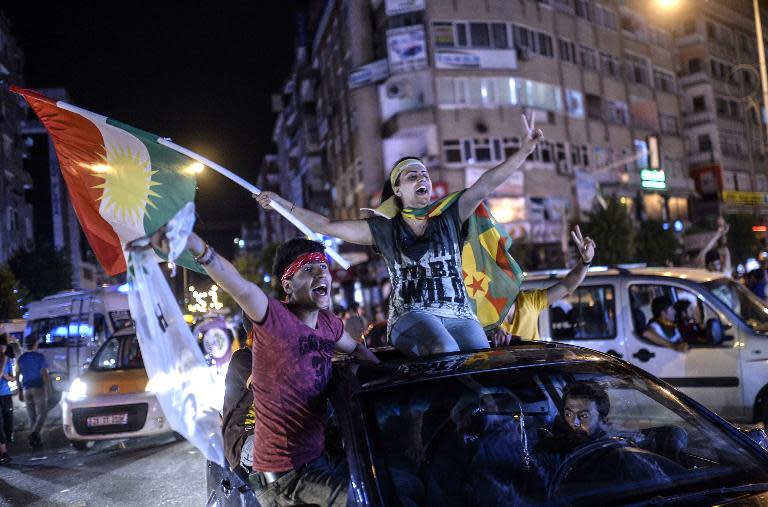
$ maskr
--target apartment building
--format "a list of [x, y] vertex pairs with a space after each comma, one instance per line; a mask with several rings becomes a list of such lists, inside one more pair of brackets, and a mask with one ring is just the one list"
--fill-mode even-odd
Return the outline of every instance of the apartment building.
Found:
[[[697, 204], [698, 214], [741, 213], [767, 215], [768, 177], [766, 173], [766, 156], [765, 133], [760, 121], [760, 105], [762, 96], [755, 29], [753, 2], [748, 0], [734, 0], [715, 2], [702, 2], [676, 13], [675, 43], [679, 56], [679, 80], [686, 140], [688, 148], [687, 159], [697, 192], [703, 197]], [[762, 26], [766, 26], [765, 11]]]
[[[0, 173], [0, 263], [5, 263], [15, 251], [34, 248], [34, 239], [32, 209], [30, 194], [32, 190], [32, 180], [30, 174], [22, 168], [26, 148], [20, 141], [19, 127], [26, 114], [26, 107], [18, 96], [3, 88], [0, 92], [0, 165], [3, 169]], [[11, 35], [10, 24], [7, 18], [0, 12], [0, 81], [11, 84], [23, 84], [22, 72], [23, 66], [23, 52]]]

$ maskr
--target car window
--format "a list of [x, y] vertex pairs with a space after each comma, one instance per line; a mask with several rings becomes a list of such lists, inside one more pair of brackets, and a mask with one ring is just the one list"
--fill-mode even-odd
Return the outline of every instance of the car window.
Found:
[[582, 286], [571, 294], [550, 306], [549, 315], [551, 336], [556, 340], [600, 340], [616, 338], [616, 330], [615, 305], [613, 287], [608, 285], [600, 286]]
[[[675, 491], [680, 483], [695, 489], [768, 481], [764, 455], [726, 425], [719, 426], [663, 388], [618, 366], [593, 363], [573, 363], [564, 365], [532, 366], [512, 371], [486, 372], [445, 377], [365, 392], [361, 396], [374, 464], [385, 504], [422, 505], [497, 505], [499, 498], [509, 499], [509, 505], [541, 505], [556, 499], [564, 504], [597, 502], [605, 498], [631, 498], [637, 502]], [[575, 420], [588, 421], [593, 413], [599, 424], [586, 429], [573, 430]], [[565, 391], [573, 393], [567, 403], [563, 400]]]
[[[691, 347], [712, 347], [711, 339], [707, 337], [707, 323], [712, 319], [719, 320], [719, 316], [716, 311], [697, 294], [689, 289], [672, 285], [654, 284], [632, 284], [629, 289], [633, 324], [637, 336], [641, 336], [653, 316], [651, 307], [654, 299], [661, 296], [669, 298], [675, 308], [675, 320], [677, 328], [684, 341]], [[723, 342], [720, 346], [730, 346], [730, 343]]]
[[721, 278], [704, 284], [712, 293], [716, 297], [735, 312], [742, 320], [756, 332], [765, 334], [768, 333], [768, 309], [765, 303], [744, 286], [729, 278]]
[[98, 371], [102, 371], [115, 370], [121, 367], [119, 354], [120, 350], [120, 337], [112, 337], [100, 348], [90, 365], [90, 369]]
[[143, 369], [144, 366], [142, 354], [137, 337], [133, 335], [124, 338], [124, 351], [122, 364], [122, 368], [127, 369]]

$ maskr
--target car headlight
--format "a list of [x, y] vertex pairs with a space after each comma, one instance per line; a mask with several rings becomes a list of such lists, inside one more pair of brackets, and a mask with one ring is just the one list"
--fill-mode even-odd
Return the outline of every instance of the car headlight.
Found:
[[67, 394], [67, 399], [70, 401], [76, 401], [84, 399], [86, 397], [87, 389], [87, 384], [78, 377], [73, 381]]

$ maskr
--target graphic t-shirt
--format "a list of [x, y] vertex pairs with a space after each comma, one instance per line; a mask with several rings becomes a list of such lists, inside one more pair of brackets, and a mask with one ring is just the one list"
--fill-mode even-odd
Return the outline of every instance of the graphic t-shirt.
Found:
[[266, 315], [262, 323], [253, 323], [252, 385], [255, 415], [253, 469], [264, 472], [280, 472], [296, 468], [317, 458], [324, 450], [324, 419], [326, 411], [326, 388], [331, 375], [331, 360], [337, 341], [343, 336], [343, 321], [328, 311], [320, 309], [315, 330], [308, 327], [281, 302], [270, 298]]
[[36, 351], [29, 351], [22, 354], [18, 360], [18, 367], [22, 377], [22, 388], [24, 389], [44, 387], [41, 370], [48, 367], [47, 361], [44, 355]]
[[544, 290], [534, 290], [530, 291], [521, 291], [518, 296], [515, 303], [515, 311], [512, 322], [503, 322], [500, 327], [506, 332], [519, 337], [524, 340], [539, 340], [540, 338], [538, 327], [538, 322], [541, 311], [545, 309], [548, 305], [547, 292]]
[[454, 204], [438, 216], [429, 219], [423, 236], [414, 235], [400, 214], [391, 220], [378, 216], [367, 219], [376, 249], [384, 257], [388, 270], [392, 287], [390, 299], [389, 329], [404, 313], [415, 310], [424, 311], [440, 317], [475, 319], [462, 277], [460, 223], [458, 213], [458, 205]]

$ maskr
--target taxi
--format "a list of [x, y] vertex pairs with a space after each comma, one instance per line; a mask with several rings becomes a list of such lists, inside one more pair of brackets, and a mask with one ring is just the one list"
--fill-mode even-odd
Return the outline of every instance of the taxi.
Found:
[[91, 441], [141, 437], [173, 432], [154, 393], [148, 390], [148, 376], [145, 369], [135, 329], [131, 327], [116, 332], [101, 346], [84, 372], [74, 380], [63, 401], [63, 428], [66, 437], [77, 450], [86, 449]]

